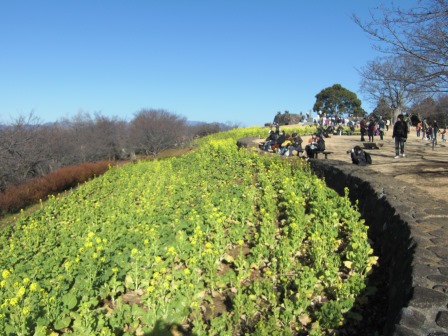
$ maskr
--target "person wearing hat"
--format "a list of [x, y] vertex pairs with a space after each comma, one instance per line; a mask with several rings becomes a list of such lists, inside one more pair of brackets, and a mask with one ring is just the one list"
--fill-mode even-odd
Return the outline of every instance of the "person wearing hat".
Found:
[[404, 143], [405, 143], [407, 139], [408, 129], [407, 123], [404, 120], [404, 118], [402, 114], [401, 114], [397, 116], [397, 120], [394, 125], [392, 137], [393, 138], [395, 139], [395, 159], [399, 158], [399, 154], [401, 153], [402, 157], [405, 157]]

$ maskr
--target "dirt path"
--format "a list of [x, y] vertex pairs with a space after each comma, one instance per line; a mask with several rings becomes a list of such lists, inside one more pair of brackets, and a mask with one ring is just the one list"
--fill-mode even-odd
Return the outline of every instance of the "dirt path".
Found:
[[[382, 142], [377, 136], [374, 141], [384, 145], [378, 149], [367, 150], [371, 155], [373, 163], [365, 168], [371, 169], [393, 177], [400, 181], [406, 181], [430, 193], [436, 199], [446, 200], [448, 187], [448, 147], [446, 142], [442, 144], [440, 134], [438, 137], [438, 144], [433, 151], [431, 142], [417, 138], [416, 133], [414, 128], [412, 128], [405, 146], [406, 157], [395, 159], [395, 152], [394, 141], [391, 136], [392, 132], [390, 128]], [[351, 162], [350, 155], [346, 152], [357, 145], [363, 146], [360, 140], [360, 136], [337, 136], [334, 135], [326, 139], [326, 149], [335, 153], [329, 156], [329, 160], [338, 160]], [[306, 142], [308, 137], [302, 139]]]

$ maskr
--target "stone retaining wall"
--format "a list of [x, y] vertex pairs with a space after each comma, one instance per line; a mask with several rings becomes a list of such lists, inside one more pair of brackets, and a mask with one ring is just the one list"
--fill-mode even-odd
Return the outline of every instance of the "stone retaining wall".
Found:
[[327, 185], [342, 195], [346, 186], [350, 189], [349, 195], [354, 204], [358, 202], [359, 210], [369, 226], [369, 237], [373, 242], [375, 253], [380, 257], [379, 261], [382, 272], [387, 272], [385, 276], [387, 295], [387, 308], [385, 325], [383, 335], [434, 336], [448, 335], [448, 243], [447, 203], [434, 200], [427, 194], [407, 183], [401, 182], [391, 176], [380, 174], [367, 167], [361, 167], [341, 161], [329, 160], [310, 160], [311, 167], [316, 174], [325, 180]]

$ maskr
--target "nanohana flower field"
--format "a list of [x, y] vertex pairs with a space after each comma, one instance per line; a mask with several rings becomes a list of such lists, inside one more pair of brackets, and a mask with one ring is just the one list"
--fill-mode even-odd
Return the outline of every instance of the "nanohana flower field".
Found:
[[176, 329], [177, 334], [210, 335], [327, 335], [350, 319], [362, 318], [355, 308], [362, 304], [368, 273], [377, 260], [368, 242], [366, 225], [346, 195], [339, 196], [312, 173], [304, 160], [290, 158], [284, 159], [236, 147], [236, 140], [244, 136], [266, 134], [264, 129], [248, 128], [212, 135], [197, 141], [195, 150], [181, 157], [141, 162], [111, 169], [105, 174], [77, 188], [65, 196], [53, 197], [31, 216], [20, 216], [15, 225], [0, 231], [0, 335], [146, 335], [160, 328]]

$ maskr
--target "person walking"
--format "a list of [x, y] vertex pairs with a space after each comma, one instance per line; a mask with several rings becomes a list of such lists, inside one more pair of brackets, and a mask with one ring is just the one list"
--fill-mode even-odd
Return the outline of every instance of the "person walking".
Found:
[[418, 139], [420, 136], [420, 135], [422, 128], [422, 122], [420, 121], [419, 120], [416, 126], [416, 133]]
[[437, 143], [437, 133], [439, 133], [439, 128], [438, 124], [436, 120], [434, 120], [433, 123], [433, 140], [436, 145]]
[[381, 116], [378, 124], [379, 130], [380, 140], [384, 140], [383, 139], [385, 128], [385, 123]]
[[404, 118], [402, 114], [401, 114], [397, 116], [397, 120], [394, 125], [393, 130], [392, 138], [396, 139], [395, 140], [395, 159], [399, 158], [399, 154], [401, 153], [402, 157], [405, 157], [405, 154], [404, 145], [407, 139], [408, 129], [407, 123], [404, 120]]
[[427, 122], [426, 118], [425, 118], [422, 123], [422, 140], [427, 140], [427, 134], [429, 126]]

